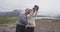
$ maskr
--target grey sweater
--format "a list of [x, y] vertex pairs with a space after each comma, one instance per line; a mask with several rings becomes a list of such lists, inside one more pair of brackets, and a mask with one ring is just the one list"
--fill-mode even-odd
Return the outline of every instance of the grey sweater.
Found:
[[27, 14], [23, 13], [22, 15], [21, 13], [17, 22], [18, 25], [26, 26], [27, 22]]

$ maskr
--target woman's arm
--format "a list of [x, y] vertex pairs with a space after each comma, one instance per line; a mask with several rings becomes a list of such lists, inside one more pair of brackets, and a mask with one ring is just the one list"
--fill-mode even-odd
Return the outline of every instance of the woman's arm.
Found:
[[37, 15], [38, 11], [35, 11], [33, 15], [35, 18]]
[[36, 17], [38, 11], [36, 11], [32, 10], [32, 12], [27, 16], [32, 17]]

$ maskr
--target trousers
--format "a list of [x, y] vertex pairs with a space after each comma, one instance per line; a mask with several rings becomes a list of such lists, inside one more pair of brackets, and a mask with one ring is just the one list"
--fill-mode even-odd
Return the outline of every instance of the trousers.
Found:
[[34, 32], [35, 27], [27, 27], [26, 32]]
[[16, 25], [16, 32], [26, 32], [25, 26], [20, 25]]

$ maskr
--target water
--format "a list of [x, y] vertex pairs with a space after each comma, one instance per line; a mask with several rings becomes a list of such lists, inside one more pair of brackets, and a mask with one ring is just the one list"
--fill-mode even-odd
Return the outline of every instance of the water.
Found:
[[36, 17], [36, 19], [60, 19], [60, 18], [50, 17]]

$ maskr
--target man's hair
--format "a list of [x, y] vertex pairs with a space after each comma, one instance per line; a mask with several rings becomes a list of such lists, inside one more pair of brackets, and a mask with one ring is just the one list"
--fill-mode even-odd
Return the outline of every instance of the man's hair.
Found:
[[39, 7], [38, 5], [35, 5], [33, 9], [33, 11], [36, 7], [38, 11]]
[[29, 10], [29, 8], [26, 8], [25, 11]]

